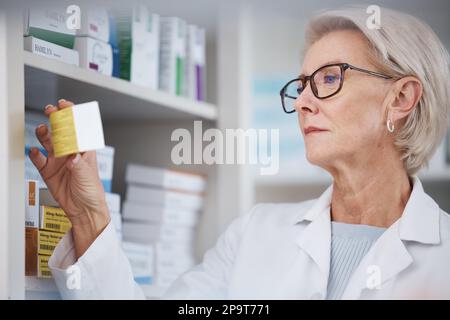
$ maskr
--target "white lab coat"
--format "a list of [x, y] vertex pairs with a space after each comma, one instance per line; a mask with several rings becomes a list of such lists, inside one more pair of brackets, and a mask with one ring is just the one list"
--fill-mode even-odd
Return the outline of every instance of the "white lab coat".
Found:
[[[249, 213], [236, 219], [219, 239], [215, 247], [207, 252], [202, 263], [180, 277], [167, 292], [166, 298], [189, 299], [205, 298], [212, 299], [322, 299], [326, 297], [330, 260], [331, 229], [330, 224], [330, 205], [332, 190], [332, 185], [317, 199], [293, 204], [259, 204]], [[439, 298], [450, 299], [450, 216], [439, 207], [434, 200], [425, 193], [419, 179], [414, 176], [412, 192], [401, 218], [386, 230], [374, 244], [353, 274], [343, 295], [342, 299], [404, 299]], [[138, 285], [134, 282], [130, 266], [121, 248], [113, 227], [109, 224], [82, 257], [75, 261], [72, 233], [68, 232], [55, 250], [49, 264], [63, 298], [104, 299], [139, 299], [144, 297]], [[80, 288], [70, 289], [73, 285], [67, 283], [73, 273], [74, 268], [66, 269], [74, 264], [81, 275]]]

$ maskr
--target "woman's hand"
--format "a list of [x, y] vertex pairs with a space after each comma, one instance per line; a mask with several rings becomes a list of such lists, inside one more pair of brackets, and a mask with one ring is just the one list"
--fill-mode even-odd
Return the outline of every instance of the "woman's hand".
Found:
[[[96, 153], [92, 151], [65, 157], [57, 158], [54, 155], [50, 131], [45, 125], [40, 125], [36, 130], [36, 136], [49, 155], [46, 157], [40, 152], [38, 148], [32, 148], [30, 152], [30, 159], [39, 171], [50, 192], [66, 214], [72, 224], [72, 230], [77, 258], [83, 254], [107, 225], [110, 219], [105, 199], [104, 190], [98, 174], [96, 157]], [[58, 103], [58, 107], [49, 104], [45, 109], [45, 114], [48, 116], [52, 113], [64, 108], [71, 107], [73, 103], [62, 99]]]

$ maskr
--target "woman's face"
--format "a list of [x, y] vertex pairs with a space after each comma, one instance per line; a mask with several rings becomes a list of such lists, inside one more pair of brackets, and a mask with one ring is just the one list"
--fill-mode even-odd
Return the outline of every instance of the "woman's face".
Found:
[[[386, 127], [386, 109], [383, 104], [387, 91], [392, 82], [348, 69], [345, 73], [345, 79], [341, 91], [332, 97], [322, 100], [318, 99], [313, 95], [309, 83], [304, 91], [296, 100], [295, 107], [299, 115], [299, 121], [306, 147], [306, 155], [309, 162], [322, 167], [330, 171], [342, 165], [352, 166], [374, 160], [389, 139]], [[310, 75], [317, 69], [327, 64], [334, 63], [346, 63], [372, 71], [378, 71], [368, 62], [368, 45], [364, 36], [357, 31], [343, 30], [329, 33], [313, 44], [306, 54], [303, 65], [301, 74]], [[304, 130], [310, 127], [314, 127], [326, 130], [307, 133]]]

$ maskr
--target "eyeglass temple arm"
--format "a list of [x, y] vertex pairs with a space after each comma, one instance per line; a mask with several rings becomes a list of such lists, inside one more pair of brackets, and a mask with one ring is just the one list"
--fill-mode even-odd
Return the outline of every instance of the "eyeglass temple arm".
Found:
[[353, 70], [354, 70], [368, 74], [379, 77], [386, 79], [392, 79], [392, 77], [376, 72], [363, 69], [350, 65], [348, 65], [349, 68]]

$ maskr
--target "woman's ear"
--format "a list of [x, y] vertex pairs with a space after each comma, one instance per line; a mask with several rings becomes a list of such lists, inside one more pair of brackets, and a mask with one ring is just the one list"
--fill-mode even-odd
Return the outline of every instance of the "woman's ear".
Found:
[[400, 79], [395, 82], [391, 91], [392, 95], [391, 96], [392, 98], [388, 107], [388, 111], [392, 116], [391, 121], [396, 122], [396, 121], [407, 117], [414, 109], [417, 105], [422, 96], [423, 92], [423, 88], [421, 82], [415, 77], [411, 76], [407, 76]]

